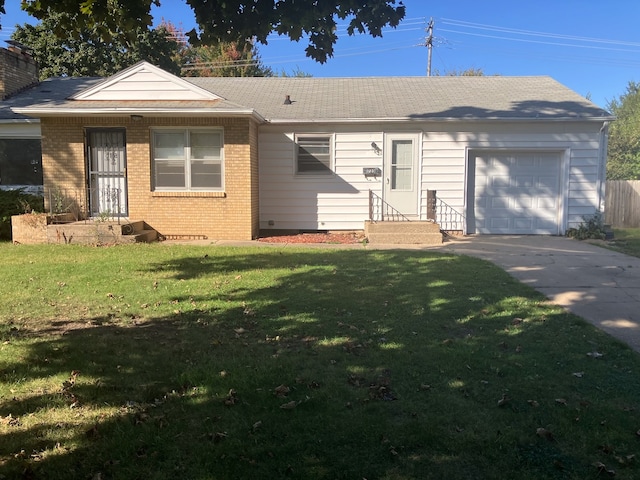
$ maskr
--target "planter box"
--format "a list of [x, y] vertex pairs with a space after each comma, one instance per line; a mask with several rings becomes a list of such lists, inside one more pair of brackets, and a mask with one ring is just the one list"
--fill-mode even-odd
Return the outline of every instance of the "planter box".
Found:
[[12, 235], [12, 241], [16, 244], [40, 244], [47, 243], [47, 225], [50, 220], [46, 213], [30, 213], [32, 214], [15, 215], [11, 217]]

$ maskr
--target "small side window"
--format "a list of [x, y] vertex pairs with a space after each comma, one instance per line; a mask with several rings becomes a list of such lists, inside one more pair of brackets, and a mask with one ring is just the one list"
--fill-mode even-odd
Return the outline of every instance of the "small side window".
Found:
[[332, 174], [332, 135], [298, 135], [296, 138], [296, 173], [301, 175], [314, 174]]

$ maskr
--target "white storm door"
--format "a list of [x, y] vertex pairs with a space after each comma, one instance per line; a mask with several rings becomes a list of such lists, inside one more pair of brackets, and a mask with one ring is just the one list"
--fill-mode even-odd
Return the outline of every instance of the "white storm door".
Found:
[[418, 215], [418, 190], [417, 185], [419, 161], [419, 134], [386, 134], [385, 139], [384, 162], [384, 198], [385, 202], [404, 215]]
[[90, 191], [90, 210], [91, 216], [99, 216], [105, 214], [114, 217], [124, 217], [128, 216], [126, 173], [126, 160], [125, 131], [121, 129], [88, 130], [87, 156]]

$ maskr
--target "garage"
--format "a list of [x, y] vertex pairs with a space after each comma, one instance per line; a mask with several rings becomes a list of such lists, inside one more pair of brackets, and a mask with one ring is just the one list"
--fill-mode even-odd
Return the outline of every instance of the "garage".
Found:
[[556, 235], [561, 233], [562, 206], [561, 201], [562, 153], [558, 152], [475, 152], [470, 155], [470, 179], [469, 183], [467, 221], [468, 233], [495, 234], [549, 234]]

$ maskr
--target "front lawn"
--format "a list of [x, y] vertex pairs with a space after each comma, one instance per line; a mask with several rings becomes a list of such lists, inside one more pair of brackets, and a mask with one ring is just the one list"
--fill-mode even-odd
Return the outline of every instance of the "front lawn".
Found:
[[640, 257], [640, 228], [626, 228], [622, 229], [614, 229], [614, 239], [607, 243], [607, 247], [625, 254]]
[[197, 247], [155, 244], [102, 248], [75, 246], [15, 246], [0, 243], [2, 301], [0, 305], [0, 478], [105, 479], [474, 479], [497, 478], [542, 479], [640, 478], [640, 468], [635, 458], [640, 442], [640, 359], [638, 354], [572, 315], [546, 303], [543, 297], [485, 261], [433, 252], [291, 248], [274, 245], [258, 248]]

